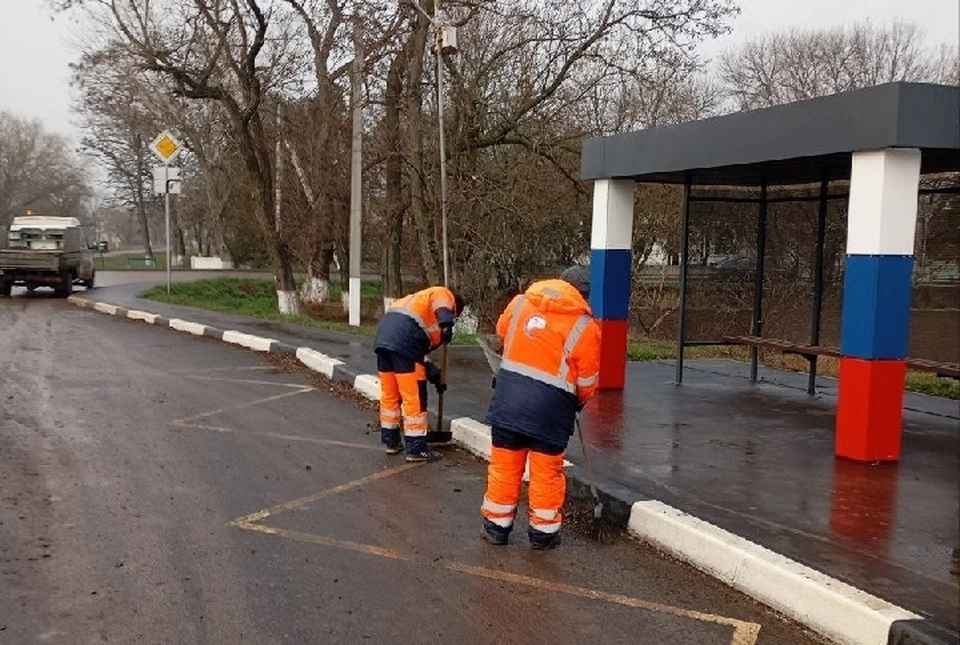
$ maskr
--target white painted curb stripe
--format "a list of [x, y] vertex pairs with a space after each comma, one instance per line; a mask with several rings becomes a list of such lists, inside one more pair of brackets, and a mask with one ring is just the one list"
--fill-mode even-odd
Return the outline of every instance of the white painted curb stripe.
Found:
[[492, 450], [491, 427], [470, 418], [463, 417], [452, 419], [451, 424], [452, 439], [471, 453], [489, 461]]
[[117, 307], [109, 304], [100, 302], [96, 302], [93, 306], [95, 310], [100, 312], [112, 315], [117, 315]]
[[223, 338], [224, 342], [235, 344], [257, 351], [268, 352], [272, 343], [276, 341], [272, 339], [264, 338], [247, 334], [232, 330], [224, 331]]
[[367, 398], [374, 401], [379, 401], [381, 392], [379, 380], [377, 376], [366, 374], [361, 374], [356, 377], [353, 386], [357, 390]]
[[139, 320], [144, 321], [150, 324], [155, 324], [157, 315], [148, 312], [137, 310], [127, 310], [127, 319]]
[[300, 362], [312, 370], [320, 373], [327, 377], [332, 379], [335, 366], [344, 364], [343, 361], [336, 359], [315, 350], [305, 347], [299, 347], [295, 353]]
[[192, 334], [203, 337], [206, 327], [205, 325], [200, 324], [179, 319], [169, 319], [169, 327], [176, 330]]
[[688, 514], [657, 501], [643, 501], [633, 504], [628, 526], [630, 532], [842, 645], [887, 645], [890, 625], [894, 621], [920, 618], [912, 613]]

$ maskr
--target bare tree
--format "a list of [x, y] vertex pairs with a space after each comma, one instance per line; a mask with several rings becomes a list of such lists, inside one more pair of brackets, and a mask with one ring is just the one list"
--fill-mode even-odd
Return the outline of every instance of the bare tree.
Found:
[[39, 122], [21, 119], [0, 110], [0, 227], [5, 227], [14, 216], [23, 214], [26, 209], [55, 211], [63, 215], [77, 216], [82, 214], [82, 207], [89, 195], [87, 180], [79, 164], [62, 137], [46, 132]]
[[812, 98], [895, 81], [932, 81], [957, 83], [956, 49], [944, 48], [935, 52], [925, 46], [922, 30], [915, 23], [895, 22], [887, 27], [879, 27], [867, 21], [849, 26], [825, 30], [794, 30], [769, 34], [747, 43], [738, 49], [726, 52], [720, 58], [720, 75], [738, 109], [752, 109]]
[[154, 73], [158, 81], [175, 95], [187, 99], [219, 102], [227, 116], [229, 131], [247, 174], [257, 221], [274, 269], [280, 312], [296, 313], [298, 309], [290, 251], [275, 222], [274, 170], [271, 144], [265, 124], [265, 97], [271, 92], [282, 93], [299, 65], [298, 43], [289, 19], [273, 5], [252, 0], [172, 0], [160, 6], [131, 0], [91, 0], [74, 3], [85, 7], [111, 29], [113, 47], [135, 61], [140, 69]]

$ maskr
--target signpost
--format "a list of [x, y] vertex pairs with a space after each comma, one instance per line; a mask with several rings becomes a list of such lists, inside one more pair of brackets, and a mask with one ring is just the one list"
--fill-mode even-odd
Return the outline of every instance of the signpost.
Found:
[[158, 194], [164, 194], [165, 198], [166, 263], [166, 287], [167, 295], [170, 295], [171, 287], [171, 267], [172, 261], [170, 239], [170, 194], [180, 194], [180, 168], [170, 168], [170, 163], [182, 151], [182, 146], [169, 131], [165, 130], [150, 144], [150, 149], [160, 160], [165, 165], [154, 169], [154, 191]]

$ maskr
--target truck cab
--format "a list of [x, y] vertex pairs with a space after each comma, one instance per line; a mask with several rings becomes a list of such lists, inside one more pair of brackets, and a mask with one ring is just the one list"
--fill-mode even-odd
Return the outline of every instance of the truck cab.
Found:
[[52, 286], [57, 294], [64, 297], [71, 294], [75, 283], [90, 288], [94, 287], [95, 274], [91, 245], [87, 240], [80, 222], [77, 218], [28, 214], [23, 217], [15, 217], [2, 239], [3, 248], [0, 248], [0, 296], [9, 296], [13, 285], [22, 285], [31, 291], [40, 286]]

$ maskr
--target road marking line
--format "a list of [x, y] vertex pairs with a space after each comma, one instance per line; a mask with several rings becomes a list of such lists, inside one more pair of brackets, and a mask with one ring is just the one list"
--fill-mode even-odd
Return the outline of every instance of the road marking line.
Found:
[[275, 535], [299, 541], [349, 550], [400, 561], [411, 561], [409, 557], [392, 550], [376, 546], [331, 538], [252, 523], [244, 523], [235, 525], [242, 529], [254, 532], [258, 532], [270, 535]]
[[168, 372], [171, 374], [179, 374], [184, 375], [195, 374], [199, 376], [206, 372], [219, 372], [242, 371], [261, 371], [274, 370], [278, 368], [266, 365], [261, 366], [251, 366], [229, 367], [206, 368], [202, 369], [178, 370], [172, 370]]
[[301, 384], [251, 379], [246, 379], [217, 377], [194, 374], [179, 374], [179, 376], [199, 380], [222, 382], [227, 382], [243, 384], [263, 385], [283, 387], [288, 388], [304, 388], [315, 389], [312, 387]]
[[310, 392], [315, 390], [313, 387], [295, 386], [302, 389], [292, 392], [287, 392], [257, 400], [247, 402], [230, 406], [175, 420], [168, 422], [172, 425], [180, 426], [187, 425], [194, 420], [205, 418], [218, 414], [245, 408]]
[[461, 563], [452, 562], [442, 565], [447, 569], [474, 576], [533, 587], [539, 589], [641, 609], [733, 627], [734, 633], [730, 645], [754, 645], [758, 637], [761, 626], [759, 624], [693, 610], [684, 609], [631, 597], [587, 588], [569, 585], [483, 567], [474, 566]]
[[269, 517], [298, 508], [369, 483], [393, 476], [414, 468], [424, 465], [424, 461], [415, 463], [408, 463], [370, 475], [300, 498], [296, 499], [261, 510], [233, 521], [231, 525], [238, 526], [249, 523], [259, 522]]
[[[734, 631], [729, 645], [755, 645], [761, 628], [760, 624], [708, 613], [671, 606], [598, 590], [553, 582], [537, 578], [460, 563], [453, 562], [440, 565], [449, 570], [468, 575], [528, 586], [547, 591], [671, 615], [678, 617], [732, 627]], [[400, 561], [412, 561], [411, 557], [383, 547], [343, 540], [270, 526], [263, 523], [267, 519], [336, 495], [369, 483], [384, 479], [423, 465], [423, 463], [406, 463], [307, 496], [266, 508], [233, 520], [230, 525], [243, 530], [282, 537], [308, 543], [353, 551]]]
[[349, 448], [377, 451], [382, 451], [381, 447], [376, 445], [355, 443], [307, 436], [267, 432], [259, 432], [239, 430], [230, 427], [184, 422], [170, 422], [179, 427], [187, 427], [216, 432], [277, 439], [298, 441]]

